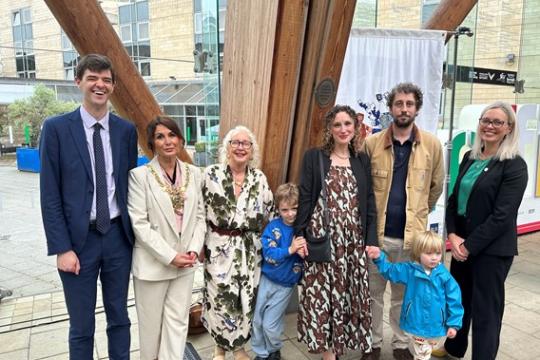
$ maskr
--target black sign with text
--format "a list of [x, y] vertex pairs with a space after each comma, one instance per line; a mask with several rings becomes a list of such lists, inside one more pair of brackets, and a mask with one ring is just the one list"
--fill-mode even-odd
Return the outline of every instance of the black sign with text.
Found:
[[[463, 66], [458, 65], [457, 82], [469, 82], [495, 85], [510, 86], [514, 87], [517, 77], [517, 72], [511, 71], [484, 68]], [[449, 65], [449, 74], [453, 74], [453, 66]]]

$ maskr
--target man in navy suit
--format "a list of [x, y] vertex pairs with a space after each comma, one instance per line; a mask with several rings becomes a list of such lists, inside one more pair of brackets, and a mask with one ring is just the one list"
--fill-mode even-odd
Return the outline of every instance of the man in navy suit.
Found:
[[130, 339], [130, 322], [127, 310], [127, 297], [132, 255], [133, 236], [127, 209], [128, 172], [137, 165], [137, 135], [135, 127], [130, 123], [108, 112], [108, 100], [115, 88], [115, 76], [110, 60], [103, 55], [91, 54], [81, 58], [77, 68], [75, 81], [84, 96], [82, 106], [73, 112], [53, 117], [45, 121], [41, 134], [40, 151], [41, 166], [40, 181], [42, 215], [48, 246], [48, 255], [57, 255], [57, 266], [63, 285], [65, 298], [70, 320], [69, 341], [70, 359], [83, 360], [93, 358], [97, 280], [99, 276], [107, 322], [108, 350], [110, 360], [129, 359]]

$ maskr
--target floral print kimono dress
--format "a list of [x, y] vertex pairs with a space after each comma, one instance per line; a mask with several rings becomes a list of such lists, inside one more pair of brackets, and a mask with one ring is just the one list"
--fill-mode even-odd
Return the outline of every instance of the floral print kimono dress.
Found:
[[[205, 259], [204, 276], [205, 280], [203, 322], [217, 345], [225, 350], [230, 351], [243, 346], [249, 339], [251, 324], [255, 307], [256, 291], [260, 277], [261, 255], [261, 243], [260, 239], [263, 227], [273, 215], [273, 196], [264, 174], [259, 170], [248, 166], [243, 186], [237, 199], [234, 194], [232, 172], [227, 165], [217, 164], [206, 168], [203, 184], [203, 194], [208, 225], [205, 244]], [[228, 231], [234, 234], [222, 234]]]

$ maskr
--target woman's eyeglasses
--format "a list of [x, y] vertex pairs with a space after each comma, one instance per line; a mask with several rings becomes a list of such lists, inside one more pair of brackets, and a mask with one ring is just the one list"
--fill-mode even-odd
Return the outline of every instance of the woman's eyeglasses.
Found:
[[491, 125], [495, 128], [499, 128], [503, 126], [506, 122], [502, 120], [496, 119], [492, 120], [488, 118], [481, 118], [480, 117], [479, 122], [482, 126], [486, 126]]
[[240, 147], [245, 149], [249, 149], [253, 146], [252, 142], [248, 141], [231, 140], [229, 143], [232, 148], [238, 148]]

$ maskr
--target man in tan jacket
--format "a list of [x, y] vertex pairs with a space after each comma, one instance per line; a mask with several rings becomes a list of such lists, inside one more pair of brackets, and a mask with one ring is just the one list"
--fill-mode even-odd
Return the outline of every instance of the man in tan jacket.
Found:
[[[443, 189], [444, 174], [441, 142], [433, 135], [419, 129], [414, 123], [416, 116], [422, 105], [423, 95], [420, 89], [412, 83], [401, 83], [391, 90], [387, 104], [394, 121], [389, 128], [365, 139], [364, 150], [371, 159], [372, 178], [377, 210], [377, 233], [380, 247], [385, 250], [392, 262], [406, 261], [410, 259], [410, 250], [415, 232], [426, 231], [428, 213], [433, 209]], [[378, 272], [377, 268], [370, 260], [369, 267], [369, 277], [373, 319], [373, 353], [363, 355], [363, 359], [379, 359], [382, 345], [384, 294], [387, 282]], [[393, 355], [395, 359], [413, 359], [408, 350], [408, 339], [399, 326], [404, 287], [398, 284], [391, 284], [391, 303], [389, 317], [393, 335], [392, 341]]]

